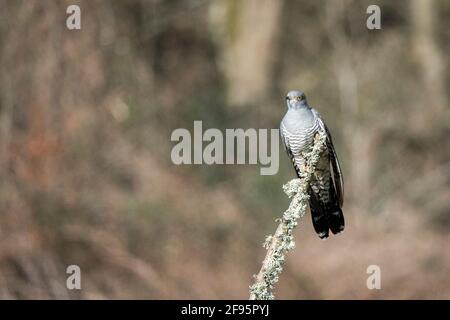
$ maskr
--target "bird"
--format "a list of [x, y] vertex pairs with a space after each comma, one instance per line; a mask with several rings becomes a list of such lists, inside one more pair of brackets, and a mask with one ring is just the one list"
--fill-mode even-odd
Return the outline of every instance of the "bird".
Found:
[[302, 153], [308, 150], [313, 146], [316, 133], [321, 129], [326, 135], [326, 148], [321, 152], [319, 160], [311, 179], [308, 191], [309, 197], [309, 204], [313, 226], [316, 232], [321, 239], [328, 238], [330, 229], [333, 234], [341, 233], [345, 227], [345, 222], [342, 209], [344, 197], [344, 186], [343, 177], [338, 158], [333, 143], [331, 134], [323, 119], [317, 111], [308, 104], [305, 93], [297, 90], [289, 92], [286, 97], [287, 111], [280, 124], [280, 136], [285, 149], [294, 166], [297, 176], [301, 177], [300, 171], [305, 162]]

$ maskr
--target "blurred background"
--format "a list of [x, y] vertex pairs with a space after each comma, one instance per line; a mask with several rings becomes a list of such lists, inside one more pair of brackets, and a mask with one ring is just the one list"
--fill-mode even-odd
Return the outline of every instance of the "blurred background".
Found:
[[[279, 174], [261, 177], [258, 165], [210, 166], [175, 166], [170, 160], [172, 130], [182, 127], [192, 131], [193, 120], [203, 120], [203, 128], [277, 128], [285, 110], [285, 93], [293, 88], [303, 90], [328, 123], [343, 167], [346, 189], [345, 205], [346, 232], [322, 242], [314, 232], [308, 213], [295, 232], [296, 248], [290, 253], [274, 295], [279, 299], [337, 299], [450, 298], [450, 128], [449, 93], [450, 1], [386, 1], [277, 1], [263, 0], [171, 1], [167, 0], [93, 1], [0, 1], [0, 297], [10, 299], [39, 298], [246, 299], [253, 275], [258, 271], [266, 251], [261, 246], [266, 235], [275, 232], [275, 221], [290, 204], [280, 186], [294, 177], [294, 170], [281, 147]], [[366, 29], [366, 8], [373, 3], [381, 7], [382, 30]], [[69, 31], [66, 27], [66, 8], [73, 3], [81, 7], [81, 30]], [[81, 290], [66, 289], [66, 266], [74, 264], [81, 267]], [[372, 263], [381, 267], [381, 290], [366, 289], [367, 268]]]

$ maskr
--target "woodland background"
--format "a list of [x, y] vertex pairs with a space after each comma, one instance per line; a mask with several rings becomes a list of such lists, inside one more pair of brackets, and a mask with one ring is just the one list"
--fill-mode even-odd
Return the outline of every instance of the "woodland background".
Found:
[[[261, 177], [258, 166], [174, 166], [170, 160], [170, 133], [177, 127], [192, 129], [193, 120], [202, 120], [205, 128], [277, 128], [286, 109], [284, 97], [289, 89], [301, 88], [329, 124], [343, 167], [346, 188], [345, 213], [347, 226], [344, 234], [321, 241], [313, 231], [308, 213], [295, 233], [297, 248], [290, 254], [274, 295], [283, 299], [450, 298], [450, 123], [449, 98], [450, 1], [386, 1], [280, 1], [260, 0], [138, 1], [14, 1], [0, 0], [0, 229], [0, 298], [47, 298], [246, 299], [253, 274], [258, 271], [265, 252], [261, 245], [265, 236], [275, 231], [275, 220], [289, 204], [280, 187], [295, 174], [281, 147], [279, 174]], [[65, 28], [66, 7], [78, 3], [82, 12], [82, 30], [70, 31]], [[371, 3], [381, 6], [382, 30], [369, 31], [366, 27], [366, 9]], [[81, 266], [82, 290], [66, 290], [66, 266], [73, 264]], [[368, 290], [366, 268], [373, 263], [382, 267], [382, 290]]]

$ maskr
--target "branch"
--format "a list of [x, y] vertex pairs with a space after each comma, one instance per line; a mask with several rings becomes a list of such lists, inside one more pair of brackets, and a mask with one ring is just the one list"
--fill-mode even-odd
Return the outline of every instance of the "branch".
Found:
[[284, 192], [292, 199], [288, 208], [283, 214], [282, 218], [276, 220], [279, 224], [275, 234], [267, 236], [263, 245], [268, 250], [259, 273], [253, 277], [256, 279], [254, 284], [250, 286], [250, 300], [268, 300], [275, 299], [272, 291], [276, 283], [277, 283], [285, 261], [285, 254], [296, 246], [293, 237], [293, 230], [298, 224], [298, 219], [304, 216], [308, 204], [309, 198], [308, 192], [310, 181], [321, 154], [325, 146], [326, 136], [325, 132], [321, 131], [316, 134], [313, 146], [309, 152], [303, 154], [306, 164], [300, 171], [301, 178], [291, 180], [287, 184], [283, 185]]

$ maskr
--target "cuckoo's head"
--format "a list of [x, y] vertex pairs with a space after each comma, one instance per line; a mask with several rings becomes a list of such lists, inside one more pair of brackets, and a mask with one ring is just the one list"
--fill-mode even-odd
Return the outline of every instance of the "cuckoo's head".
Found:
[[287, 105], [289, 109], [297, 109], [303, 107], [307, 107], [308, 105], [307, 103], [305, 94], [302, 92], [294, 90], [295, 91], [291, 91], [287, 94], [286, 99]]

